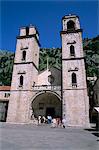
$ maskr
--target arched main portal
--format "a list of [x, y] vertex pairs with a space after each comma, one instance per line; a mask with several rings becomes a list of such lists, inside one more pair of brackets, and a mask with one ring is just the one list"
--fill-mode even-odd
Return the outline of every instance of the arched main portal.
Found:
[[53, 117], [60, 117], [62, 116], [61, 105], [61, 98], [55, 94], [51, 92], [47, 92], [45, 93], [41, 93], [36, 96], [33, 100], [32, 103], [32, 107], [33, 113], [35, 117], [38, 117], [39, 115], [47, 117], [45, 116], [50, 115]]

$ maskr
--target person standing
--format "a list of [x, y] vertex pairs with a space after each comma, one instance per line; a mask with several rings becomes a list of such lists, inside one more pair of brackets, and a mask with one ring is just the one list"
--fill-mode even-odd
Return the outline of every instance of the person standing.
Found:
[[52, 118], [49, 114], [47, 117], [48, 120], [48, 124], [51, 124], [52, 120]]
[[41, 116], [39, 114], [38, 119], [38, 125], [42, 124], [41, 123]]
[[56, 118], [54, 118], [52, 119], [52, 123], [51, 127], [53, 128], [57, 127], [57, 123]]

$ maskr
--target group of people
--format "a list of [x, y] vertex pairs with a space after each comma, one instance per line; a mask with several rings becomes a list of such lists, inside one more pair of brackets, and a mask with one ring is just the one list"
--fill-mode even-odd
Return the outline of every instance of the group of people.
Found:
[[38, 119], [38, 124], [44, 123], [49, 124], [53, 123], [52, 122], [52, 118], [49, 114], [47, 117], [47, 118], [44, 116], [40, 116], [39, 114]]
[[66, 126], [66, 121], [64, 118], [61, 122], [61, 118], [57, 117], [56, 118], [52, 118], [52, 116], [50, 115], [46, 116], [48, 117], [42, 116], [39, 115], [38, 118], [38, 125], [43, 124], [41, 123], [50, 124], [52, 128], [59, 127], [61, 127], [65, 128]]

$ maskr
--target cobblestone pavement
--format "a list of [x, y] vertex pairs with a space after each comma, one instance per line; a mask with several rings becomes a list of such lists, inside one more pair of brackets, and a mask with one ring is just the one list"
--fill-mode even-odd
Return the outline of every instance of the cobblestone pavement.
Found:
[[0, 132], [1, 136], [0, 141], [0, 150], [97, 150], [99, 149], [98, 137], [93, 134], [92, 135], [93, 131], [90, 131], [79, 128], [71, 128], [69, 127], [64, 129], [62, 128], [51, 128], [50, 126], [46, 125], [41, 126], [25, 125], [14, 125], [3, 123], [1, 123], [0, 126]]

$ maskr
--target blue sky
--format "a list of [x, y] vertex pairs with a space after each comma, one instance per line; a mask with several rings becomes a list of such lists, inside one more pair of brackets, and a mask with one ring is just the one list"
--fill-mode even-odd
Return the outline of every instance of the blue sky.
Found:
[[80, 17], [81, 25], [82, 29], [83, 27], [83, 38], [87, 38], [87, 37], [91, 38], [96, 36], [99, 34], [98, 31], [98, 1], [92, 0], [84, 1], [86, 0], [80, 1], [82, 0], [61, 0], [51, 1], [53, 0], [47, 1], [48, 0], [42, 1], [24, 0], [18, 1], [20, 0], [15, 1], [1, 0], [0, 3], [0, 8], [1, 12], [0, 15], [1, 20], [0, 25], [0, 33], [1, 31], [0, 38], [0, 49], [5, 49], [13, 51], [15, 51], [16, 43], [16, 37], [19, 33], [19, 28], [22, 26], [27, 26], [30, 24], [32, 24], [36, 26], [38, 30], [40, 35], [40, 39], [41, 47], [49, 48], [54, 47], [61, 47], [60, 30], [61, 32], [62, 26], [61, 20], [64, 15], [71, 14], [75, 14], [79, 16]]

